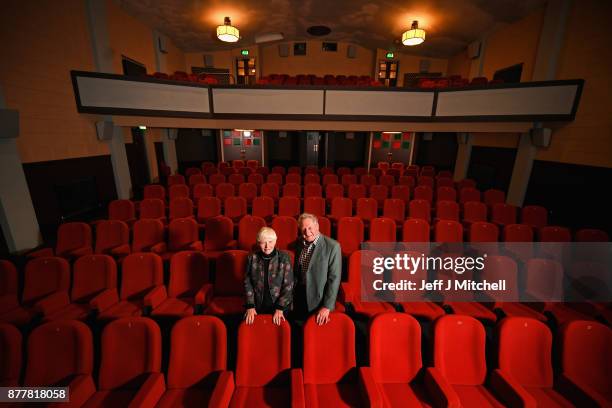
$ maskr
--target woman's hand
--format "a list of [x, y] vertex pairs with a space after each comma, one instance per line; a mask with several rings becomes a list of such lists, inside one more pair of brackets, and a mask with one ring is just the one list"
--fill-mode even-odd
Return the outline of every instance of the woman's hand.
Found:
[[282, 310], [279, 310], [277, 309], [274, 314], [273, 317], [273, 323], [280, 326], [282, 322], [283, 320], [284, 322], [285, 318]]
[[256, 309], [254, 308], [248, 308], [245, 314], [245, 323], [248, 324], [252, 324], [254, 321], [256, 314], [257, 316]]

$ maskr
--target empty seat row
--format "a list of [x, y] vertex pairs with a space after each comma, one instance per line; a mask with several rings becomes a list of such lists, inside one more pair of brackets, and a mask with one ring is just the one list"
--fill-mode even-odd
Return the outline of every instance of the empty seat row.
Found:
[[[273, 325], [269, 315], [256, 316], [253, 325], [241, 324], [238, 330], [238, 352], [235, 374], [227, 369], [226, 328], [220, 320], [211, 316], [195, 316], [182, 319], [173, 327], [170, 337], [170, 353], [167, 374], [161, 371], [162, 338], [159, 327], [152, 320], [137, 317], [119, 319], [107, 325], [101, 335], [100, 365], [97, 384], [93, 380], [93, 336], [86, 325], [72, 320], [47, 323], [35, 329], [27, 339], [24, 386], [57, 386], [68, 378], [72, 406], [105, 406], [130, 405], [238, 407], [267, 406], [370, 406], [374, 407], [423, 405], [474, 406], [608, 406], [611, 401], [607, 375], [612, 334], [610, 328], [594, 322], [576, 321], [563, 326], [559, 332], [560, 375], [554, 379], [552, 360], [552, 334], [549, 328], [537, 320], [526, 318], [506, 318], [498, 326], [495, 370], [487, 370], [486, 338], [483, 326], [474, 318], [459, 315], [445, 316], [436, 321], [433, 332], [433, 360], [430, 368], [425, 366], [421, 353], [421, 329], [415, 318], [399, 313], [383, 313], [374, 318], [369, 328], [369, 364], [357, 368], [355, 348], [355, 325], [345, 314], [332, 314], [330, 323], [320, 326], [310, 318], [304, 326], [302, 368], [291, 368], [291, 332], [289, 324]], [[0, 325], [0, 338], [6, 346], [0, 351], [7, 362], [0, 373], [3, 387], [19, 385], [22, 341], [21, 334], [9, 325]]]

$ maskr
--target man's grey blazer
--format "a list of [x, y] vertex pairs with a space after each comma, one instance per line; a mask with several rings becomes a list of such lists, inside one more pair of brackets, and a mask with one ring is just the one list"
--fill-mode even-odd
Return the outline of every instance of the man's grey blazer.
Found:
[[[325, 307], [331, 310], [334, 310], [337, 295], [341, 280], [341, 268], [342, 262], [341, 251], [339, 243], [331, 238], [321, 234], [313, 251], [306, 275], [306, 296], [308, 311], [311, 312], [320, 307]], [[298, 271], [300, 255], [303, 248], [301, 238], [296, 244], [296, 266], [295, 270]]]

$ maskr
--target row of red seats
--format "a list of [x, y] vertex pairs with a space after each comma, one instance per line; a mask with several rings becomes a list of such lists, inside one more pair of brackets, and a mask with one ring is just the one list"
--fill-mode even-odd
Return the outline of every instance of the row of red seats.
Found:
[[361, 87], [378, 86], [382, 86], [382, 83], [367, 76], [356, 76], [352, 75], [348, 76], [342, 75], [325, 75], [323, 78], [315, 75], [299, 75], [295, 76], [272, 74], [271, 75], [259, 78], [256, 83], [259, 85], [273, 85], [296, 86], [357, 86]]
[[[436, 173], [435, 168], [431, 166], [404, 165], [403, 163], [398, 163], [379, 162], [377, 167], [371, 167], [369, 170], [364, 167], [356, 167], [352, 169], [348, 167], [340, 167], [336, 169], [329, 167], [323, 167], [320, 169], [314, 166], [306, 166], [302, 172], [302, 167], [296, 166], [291, 166], [287, 169], [282, 166], [273, 166], [271, 169], [257, 165], [255, 160], [248, 160], [245, 166], [245, 161], [241, 160], [234, 160], [231, 165], [226, 162], [220, 162], [218, 166], [211, 162], [203, 162], [201, 168], [194, 167], [190, 167], [185, 170], [185, 176], [188, 180], [190, 176], [202, 174], [206, 176], [220, 173], [227, 177], [232, 174], [239, 173], [246, 177], [253, 173], [261, 174], [265, 176], [272, 173], [284, 176], [290, 174], [306, 175], [313, 174], [318, 174], [322, 176], [335, 174], [339, 177], [349, 174], [353, 174], [359, 177], [366, 174], [370, 174], [378, 178], [385, 173], [394, 176], [396, 179], [403, 175], [410, 176], [416, 178], [422, 176], [444, 178], [452, 178], [452, 172], [443, 170]], [[184, 180], [180, 183], [184, 184]]]
[[[239, 243], [233, 242], [230, 221], [226, 219], [223, 235], [214, 235], [209, 242], [219, 247], [194, 246], [173, 248], [175, 237], [172, 233], [172, 224], [190, 224], [187, 219], [172, 222], [170, 230], [170, 252], [161, 253], [155, 248], [134, 248], [153, 252], [136, 252], [122, 259], [122, 274], [121, 291], [117, 294], [117, 267], [114, 259], [107, 254], [83, 255], [74, 262], [72, 280], [70, 276], [70, 264], [61, 257], [43, 257], [31, 260], [26, 264], [21, 302], [18, 301], [18, 271], [9, 261], [0, 261], [0, 276], [6, 284], [1, 293], [0, 321], [24, 325], [40, 314], [45, 320], [72, 318], [85, 320], [96, 310], [99, 319], [108, 319], [141, 315], [147, 306], [152, 316], [173, 317], [191, 315], [199, 308], [200, 312], [223, 315], [240, 314], [243, 309], [243, 282], [247, 254], [254, 244], [254, 234], [262, 226], [253, 224], [258, 219], [243, 219], [240, 224]], [[434, 320], [445, 313], [441, 306], [449, 307], [454, 313], [469, 315], [485, 321], [496, 321], [497, 316], [493, 311], [500, 310], [504, 315], [529, 317], [547, 321], [542, 312], [550, 312], [558, 323], [601, 315], [609, 321], [612, 310], [582, 303], [578, 310], [564, 304], [547, 302], [534, 298], [535, 303], [524, 304], [496, 302], [494, 297], [484, 303], [475, 303], [474, 293], [463, 302], [446, 302], [440, 305], [426, 301], [424, 296], [420, 302], [400, 302], [398, 306], [404, 311], [420, 318]], [[341, 284], [337, 309], [342, 311], [348, 306], [357, 313], [371, 317], [378, 313], [397, 309], [389, 302], [361, 302], [361, 265], [377, 256], [377, 252], [360, 250], [360, 244], [363, 240], [361, 221], [346, 217], [340, 220], [337, 237], [342, 247], [342, 254], [348, 261], [347, 281]], [[532, 252], [524, 260], [527, 293], [540, 293], [536, 289], [571, 279], [577, 269], [594, 266], [580, 259], [575, 259], [566, 278], [562, 265], [554, 259], [538, 258]], [[519, 273], [516, 261], [508, 256], [500, 256], [501, 247], [488, 244], [486, 250], [489, 254], [480, 278], [495, 281], [502, 276], [507, 281], [509, 293], [516, 295], [518, 291]], [[428, 225], [420, 220], [409, 220], [405, 227], [406, 248], [397, 247], [396, 251], [428, 251]], [[287, 217], [278, 217], [292, 222], [277, 226], [279, 238], [277, 248], [290, 251], [296, 238], [295, 220]], [[457, 223], [441, 221], [435, 228], [436, 242], [462, 242]], [[157, 252], [170, 259], [170, 275], [168, 289], [163, 284], [162, 258]], [[212, 286], [209, 274], [209, 261], [215, 262], [216, 278]], [[138, 222], [135, 229], [134, 246], [141, 244], [137, 234], [139, 223], [161, 223], [151, 220]], [[216, 217], [207, 228], [215, 228], [215, 223], [222, 222], [224, 217]], [[482, 236], [484, 242], [492, 242], [490, 237]], [[474, 224], [471, 229], [474, 235], [478, 224]], [[383, 236], [382, 242], [393, 242]], [[246, 250], [233, 250], [238, 245]]]
[[467, 78], [463, 78], [459, 75], [452, 75], [448, 77], [432, 78], [420, 78], [417, 83], [417, 88], [424, 89], [433, 89], [456, 88], [471, 87], [491, 85], [502, 84], [505, 82], [500, 79], [489, 80], [485, 77], [475, 77], [470, 80]]
[[146, 76], [151, 78], [167, 80], [171, 80], [185, 82], [190, 82], [213, 85], [218, 84], [218, 80], [214, 76], [205, 74], [189, 74], [183, 71], [176, 71], [170, 75], [160, 72], [156, 72], [152, 74], [147, 74]]
[[[210, 316], [195, 316], [180, 320], [171, 331], [169, 367], [165, 376], [161, 369], [162, 339], [160, 327], [148, 318], [123, 318], [108, 324], [101, 335], [100, 365], [97, 388], [92, 377], [94, 359], [92, 333], [84, 323], [69, 320], [44, 324], [35, 329], [28, 338], [24, 386], [53, 386], [70, 378], [70, 401], [73, 406], [106, 406], [131, 405], [237, 407], [282, 406], [307, 407], [442, 405], [491, 407], [505, 405], [542, 406], [609, 406], [611, 401], [608, 384], [609, 352], [612, 341], [612, 330], [595, 322], [574, 321], [559, 329], [559, 375], [555, 376], [552, 361], [553, 334], [545, 324], [529, 318], [506, 318], [497, 326], [496, 368], [488, 373], [485, 329], [476, 319], [461, 315], [445, 316], [436, 321], [433, 330], [433, 363], [425, 369], [421, 352], [421, 329], [415, 318], [399, 313], [384, 313], [374, 319], [369, 328], [369, 366], [357, 368], [355, 346], [355, 324], [344, 314], [333, 314], [329, 324], [318, 326], [311, 317], [304, 326], [303, 369], [291, 368], [291, 332], [289, 324], [273, 325], [269, 315], [258, 315], [252, 325], [241, 324], [238, 330], [238, 351], [235, 378], [227, 368], [226, 330], [221, 320]], [[0, 336], [8, 346], [1, 351], [7, 362], [2, 385], [17, 386], [21, 363], [22, 337], [12, 326], [1, 325]]]

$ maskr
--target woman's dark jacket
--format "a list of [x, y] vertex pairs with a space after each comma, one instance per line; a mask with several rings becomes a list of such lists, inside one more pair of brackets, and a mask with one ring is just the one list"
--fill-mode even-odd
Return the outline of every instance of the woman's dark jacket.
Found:
[[[292, 304], [294, 279], [293, 274], [291, 258], [288, 253], [280, 250], [275, 250], [275, 255], [269, 260], [268, 275], [268, 282], [270, 295], [275, 309], [284, 310], [288, 310]], [[248, 254], [245, 279], [246, 308], [259, 308], [263, 302], [265, 286], [265, 265], [261, 251], [256, 251]]]

